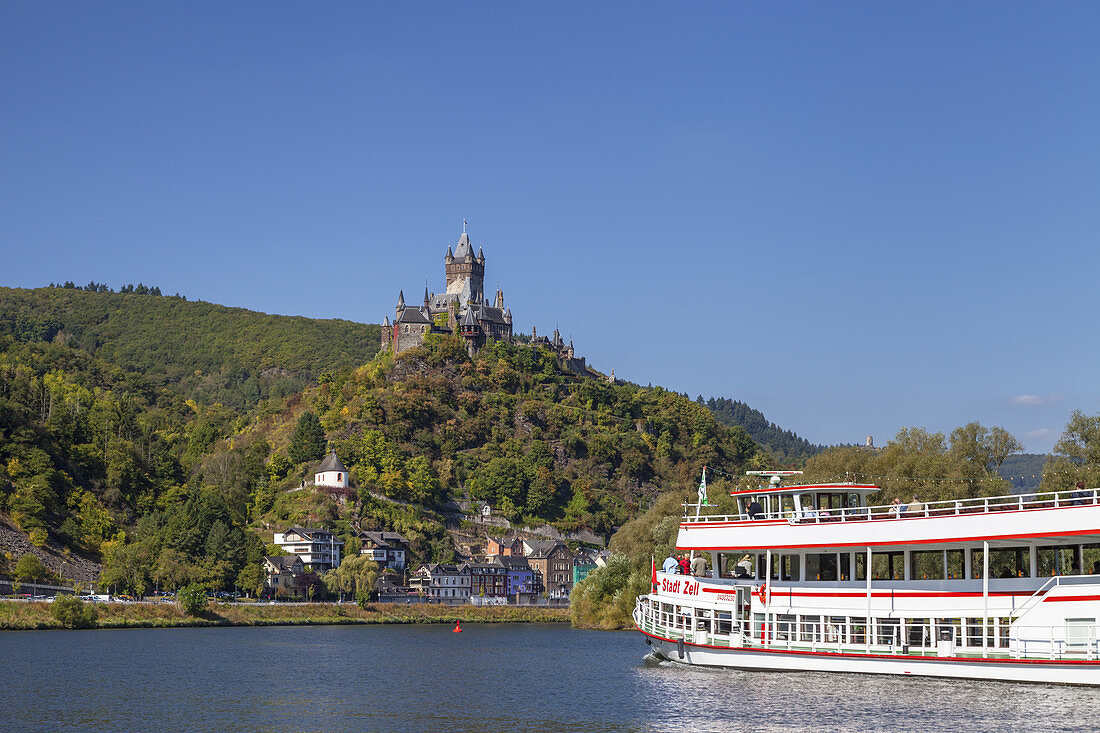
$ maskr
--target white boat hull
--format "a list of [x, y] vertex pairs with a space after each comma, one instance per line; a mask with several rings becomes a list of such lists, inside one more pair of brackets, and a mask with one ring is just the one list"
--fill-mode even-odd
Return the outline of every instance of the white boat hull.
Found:
[[746, 647], [726, 648], [669, 640], [643, 632], [657, 657], [684, 664], [766, 671], [807, 671], [918, 676], [1020, 682], [1083, 685], [1100, 685], [1100, 661], [1079, 661], [1018, 660], [1007, 658], [986, 659], [967, 657], [859, 654], [847, 653], [798, 651], [774, 648]]

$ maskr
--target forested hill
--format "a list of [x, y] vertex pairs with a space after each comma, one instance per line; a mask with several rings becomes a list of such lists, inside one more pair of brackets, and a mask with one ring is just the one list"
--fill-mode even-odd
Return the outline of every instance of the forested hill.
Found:
[[810, 457], [824, 450], [824, 446], [813, 444], [789, 430], [785, 430], [773, 423], [768, 421], [762, 413], [739, 401], [726, 398], [711, 398], [705, 401], [700, 395], [696, 402], [706, 405], [721, 423], [727, 426], [741, 426], [757, 444], [769, 451], [777, 458], [787, 463], [800, 464]]
[[239, 409], [248, 409], [263, 398], [290, 394], [317, 380], [322, 373], [346, 370], [369, 360], [379, 350], [380, 332], [377, 325], [266, 314], [202, 302], [191, 302], [182, 297], [124, 292], [94, 292], [66, 287], [20, 289], [0, 287], [0, 336], [10, 335], [16, 343], [49, 342], [70, 346], [129, 371], [140, 373], [145, 381], [204, 402], [217, 402]]
[[[430, 336], [426, 345], [394, 357], [379, 354], [358, 367], [327, 372], [302, 391], [263, 399], [248, 411], [188, 398], [65, 342], [60, 327], [49, 341], [0, 336], [0, 513], [26, 534], [30, 544], [59, 561], [72, 553], [103, 561], [102, 582], [139, 595], [158, 582], [172, 589], [193, 581], [211, 588], [259, 587], [261, 558], [274, 528], [302, 524], [334, 529], [353, 549], [359, 529], [396, 529], [409, 539], [413, 563], [453, 559], [455, 546], [444, 532], [443, 515], [468, 498], [487, 502], [497, 515], [528, 527], [549, 523], [564, 532], [587, 529], [606, 535], [650, 504], [661, 490], [691, 491], [704, 464], [736, 476], [757, 449], [742, 429], [722, 426], [707, 409], [675, 393], [578, 377], [562, 369], [555, 356], [543, 349], [492, 343], [471, 360], [459, 338]], [[350, 496], [300, 489], [325, 451], [335, 449], [348, 467], [356, 488]], [[0, 574], [17, 558], [0, 553]], [[716, 479], [716, 493], [729, 490]]]

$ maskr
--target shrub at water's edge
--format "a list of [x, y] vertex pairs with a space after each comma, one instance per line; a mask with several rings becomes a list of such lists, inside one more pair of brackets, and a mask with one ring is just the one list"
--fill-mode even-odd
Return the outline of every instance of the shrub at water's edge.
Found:
[[91, 628], [95, 626], [98, 618], [98, 612], [94, 604], [88, 604], [73, 596], [59, 596], [50, 605], [50, 615], [65, 628], [76, 629]]
[[636, 597], [650, 591], [651, 561], [659, 564], [675, 545], [685, 494], [670, 492], [661, 496], [647, 512], [625, 524], [613, 537], [610, 544], [612, 554], [606, 567], [595, 569], [573, 589], [570, 611], [572, 624], [581, 628], [624, 629], [633, 627], [631, 617]]

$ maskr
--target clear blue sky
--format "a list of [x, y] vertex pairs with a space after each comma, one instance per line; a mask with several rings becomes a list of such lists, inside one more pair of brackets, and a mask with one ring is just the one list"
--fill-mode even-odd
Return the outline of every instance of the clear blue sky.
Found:
[[0, 9], [0, 285], [35, 287], [54, 281], [144, 282], [197, 299], [270, 312], [378, 323], [392, 312], [399, 287], [417, 302], [425, 285], [443, 290], [442, 256], [466, 220], [487, 257], [487, 289], [503, 288], [518, 329], [560, 330], [596, 368], [690, 394], [737, 397], [814, 442], [860, 442], [870, 432], [880, 444], [908, 424], [946, 431], [972, 420], [1008, 428], [1033, 451], [1049, 450], [1073, 409], [1100, 412], [1100, 339], [1095, 338], [1100, 202], [1100, 3], [350, 3], [3, 3]]

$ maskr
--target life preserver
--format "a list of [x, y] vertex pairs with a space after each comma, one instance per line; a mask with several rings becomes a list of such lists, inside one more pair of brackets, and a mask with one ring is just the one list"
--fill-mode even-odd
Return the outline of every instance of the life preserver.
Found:
[[761, 603], [767, 603], [767, 584], [765, 583], [759, 586], [757, 590], [758, 597]]

